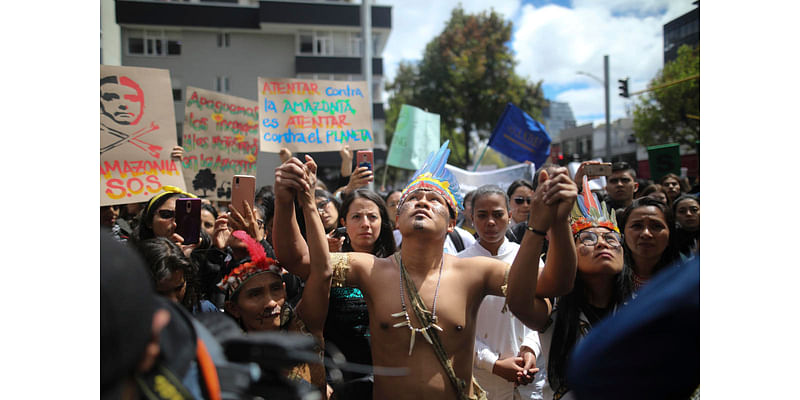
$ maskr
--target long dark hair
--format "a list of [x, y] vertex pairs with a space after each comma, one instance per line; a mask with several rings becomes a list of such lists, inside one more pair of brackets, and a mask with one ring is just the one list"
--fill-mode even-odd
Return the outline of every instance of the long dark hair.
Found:
[[174, 273], [178, 271], [183, 271], [186, 287], [184, 297], [181, 303], [188, 311], [192, 312], [199, 306], [200, 296], [198, 288], [198, 267], [188, 258], [183, 253], [178, 245], [167, 238], [159, 237], [144, 240], [136, 244], [138, 251], [144, 258], [149, 268], [154, 285], [160, 281], [168, 278]]
[[[555, 392], [566, 391], [569, 385], [566, 381], [566, 374], [567, 362], [579, 338], [583, 336], [580, 325], [580, 314], [584, 314], [590, 323], [590, 327], [598, 322], [605, 315], [597, 315], [595, 308], [590, 305], [586, 296], [587, 285], [577, 273], [573, 290], [569, 293], [558, 298], [553, 312], [556, 316], [553, 330], [547, 367], [548, 382]], [[633, 281], [631, 269], [624, 263], [622, 271], [615, 276], [614, 289], [606, 311], [611, 312], [629, 299], [633, 291]]]
[[[346, 219], [350, 206], [356, 199], [361, 198], [371, 201], [377, 205], [381, 219], [380, 233], [370, 253], [380, 258], [389, 256], [396, 252], [396, 244], [394, 240], [392, 224], [389, 218], [385, 201], [376, 193], [366, 189], [359, 189], [345, 196], [339, 209], [340, 225], [342, 227], [341, 219]], [[341, 250], [345, 252], [350, 252], [354, 251], [350, 242], [349, 238], [346, 238]]]
[[674, 215], [671, 208], [667, 205], [659, 201], [649, 197], [643, 197], [633, 200], [632, 204], [628, 207], [618, 216], [619, 226], [623, 234], [623, 247], [626, 264], [632, 267], [636, 265], [629, 247], [624, 239], [624, 233], [627, 220], [630, 216], [633, 210], [642, 207], [653, 206], [659, 209], [664, 215], [667, 226], [670, 231], [669, 241], [667, 246], [661, 256], [660, 260], [653, 270], [654, 274], [673, 263], [678, 257], [678, 246], [676, 245], [675, 238], [676, 227]]

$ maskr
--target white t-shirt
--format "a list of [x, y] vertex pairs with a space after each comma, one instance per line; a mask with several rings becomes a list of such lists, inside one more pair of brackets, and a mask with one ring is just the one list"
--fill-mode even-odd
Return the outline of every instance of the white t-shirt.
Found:
[[[505, 301], [504, 297], [487, 295], [479, 307], [476, 323], [476, 337], [473, 374], [483, 389], [487, 391], [489, 399], [542, 399], [542, 388], [545, 382], [542, 371], [546, 361], [541, 357], [542, 349], [537, 332], [528, 328], [508, 311], [502, 312]], [[532, 349], [536, 358], [536, 365], [541, 371], [534, 376], [534, 381], [530, 384], [515, 388], [513, 384], [492, 373], [493, 364], [499, 359], [516, 356], [523, 345]], [[505, 239], [498, 251], [498, 255], [494, 256], [477, 241], [458, 254], [460, 258], [479, 256], [491, 257], [512, 264], [520, 246]], [[544, 266], [543, 260], [539, 259], [540, 268]], [[520, 396], [515, 398], [515, 392]]]

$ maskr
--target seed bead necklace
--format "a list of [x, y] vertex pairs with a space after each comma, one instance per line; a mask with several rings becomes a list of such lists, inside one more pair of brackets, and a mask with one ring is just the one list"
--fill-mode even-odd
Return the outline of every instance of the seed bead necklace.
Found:
[[[438, 291], [440, 286], [443, 267], [444, 256], [440, 264], [438, 277], [432, 307], [432, 312], [428, 312], [412, 302], [412, 306], [416, 307], [425, 314], [431, 314], [430, 319], [426, 325], [420, 328], [414, 328], [411, 323], [408, 313], [404, 298], [404, 283], [403, 279], [404, 269], [399, 253], [396, 258], [399, 263], [400, 273], [400, 294], [402, 311], [391, 315], [393, 318], [404, 317], [405, 321], [392, 325], [396, 328], [406, 326], [409, 328], [410, 332], [409, 356], [411, 356], [414, 346], [416, 333], [421, 333], [423, 337], [427, 340], [429, 344], [434, 345], [427, 330], [432, 327], [440, 331], [444, 330], [436, 324], [437, 320], [436, 313], [436, 303], [438, 296]], [[424, 321], [419, 322], [424, 323]]]

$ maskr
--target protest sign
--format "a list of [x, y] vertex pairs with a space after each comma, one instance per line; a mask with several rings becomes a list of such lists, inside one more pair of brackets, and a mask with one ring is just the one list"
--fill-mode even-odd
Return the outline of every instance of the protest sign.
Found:
[[543, 125], [512, 104], [508, 103], [491, 136], [488, 145], [497, 151], [519, 162], [531, 161], [536, 165], [543, 165], [550, 153], [550, 146], [551, 140]]
[[231, 201], [231, 183], [234, 175], [256, 175], [256, 165], [259, 148], [258, 109], [255, 101], [223, 94], [190, 86], [186, 88], [187, 97], [183, 129], [183, 146], [185, 151], [183, 161], [183, 170], [186, 187], [199, 197], [214, 200]]
[[412, 170], [419, 169], [429, 154], [438, 150], [440, 146], [440, 115], [426, 112], [416, 107], [402, 104], [400, 112], [387, 158], [387, 165]]
[[658, 182], [665, 174], [672, 173], [679, 175], [681, 166], [680, 162], [679, 143], [667, 144], [647, 147], [650, 173], [650, 179]]
[[100, 65], [100, 206], [147, 201], [165, 185], [170, 185], [185, 189], [180, 164], [170, 158], [171, 151], [177, 144], [173, 99], [169, 71], [161, 69], [126, 67]]
[[490, 171], [472, 172], [447, 164], [446, 167], [455, 177], [459, 184], [460, 191], [464, 195], [471, 191], [476, 189], [482, 185], [491, 184], [499, 186], [502, 190], [506, 190], [514, 180], [523, 179], [530, 182], [534, 176], [535, 170], [535, 165], [524, 163], [518, 165]]
[[372, 107], [367, 96], [368, 92], [366, 82], [362, 81], [344, 81], [310, 80], [258, 77], [259, 109], [260, 151], [278, 153], [283, 146], [294, 152], [338, 151], [346, 144], [353, 150], [373, 148]]

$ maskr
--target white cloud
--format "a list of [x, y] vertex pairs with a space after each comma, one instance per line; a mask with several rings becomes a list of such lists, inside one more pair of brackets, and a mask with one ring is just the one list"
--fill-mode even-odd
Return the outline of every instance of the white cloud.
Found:
[[[579, 123], [595, 121], [594, 115], [604, 115], [604, 94], [602, 84], [588, 77], [575, 74], [581, 70], [603, 79], [603, 56], [608, 53], [610, 69], [609, 84], [612, 120], [625, 116], [625, 103], [631, 102], [618, 96], [617, 79], [630, 77], [629, 91], [643, 90], [663, 65], [663, 24], [695, 8], [690, 0], [572, 0], [572, 8], [550, 5], [537, 8], [529, 4], [522, 5], [519, 0], [492, 1], [492, 7], [513, 21], [515, 30], [512, 39], [512, 47], [519, 62], [516, 72], [534, 81], [542, 80], [544, 84], [562, 86], [568, 90], [556, 93], [554, 100], [569, 102]], [[426, 44], [441, 31], [458, 1], [384, 0], [380, 4], [392, 4], [393, 29], [383, 55], [385, 79], [389, 81], [394, 78], [397, 63], [401, 60], [420, 60]], [[489, 6], [482, 0], [461, 0], [465, 11], [471, 13], [487, 10]]]
[[[383, 54], [384, 66], [384, 77], [387, 82], [393, 80], [400, 61], [420, 61], [423, 55], [425, 47], [430, 40], [441, 33], [450, 17], [452, 9], [458, 5], [459, 0], [380, 0], [379, 5], [392, 5], [392, 31]], [[490, 6], [510, 20], [517, 13], [520, 7], [520, 0], [494, 0]], [[481, 0], [460, 0], [466, 13], [477, 13], [489, 9], [485, 1]]]

